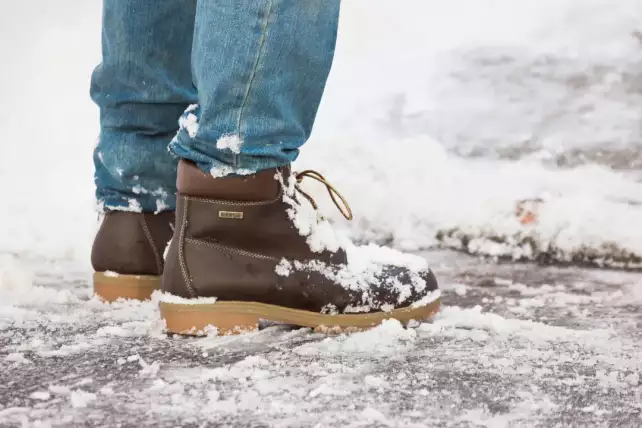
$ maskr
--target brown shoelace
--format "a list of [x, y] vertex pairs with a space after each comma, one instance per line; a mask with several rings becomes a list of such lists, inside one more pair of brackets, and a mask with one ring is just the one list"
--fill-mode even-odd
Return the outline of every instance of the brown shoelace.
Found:
[[311, 204], [315, 209], [319, 209], [313, 198], [309, 194], [302, 190], [300, 184], [305, 177], [311, 178], [325, 185], [331, 198], [335, 205], [344, 217], [348, 220], [353, 220], [353, 213], [346, 199], [338, 191], [334, 186], [327, 181], [323, 175], [313, 170], [306, 170], [301, 172], [295, 173], [296, 181], [297, 181], [296, 188]]

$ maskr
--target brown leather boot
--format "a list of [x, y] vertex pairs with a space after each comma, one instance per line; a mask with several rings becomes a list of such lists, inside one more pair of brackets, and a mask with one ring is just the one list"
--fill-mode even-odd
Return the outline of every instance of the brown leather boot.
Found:
[[121, 298], [142, 300], [149, 299], [154, 290], [160, 289], [160, 276], [163, 271], [163, 253], [173, 233], [174, 212], [167, 212], [156, 215], [149, 213], [135, 213], [114, 211], [106, 213], [93, 245], [91, 259], [94, 270], [94, 292], [105, 301], [111, 302]]
[[238, 178], [215, 178], [202, 172], [193, 164], [181, 161], [178, 171], [178, 196], [176, 229], [168, 251], [162, 282], [161, 314], [170, 332], [184, 334], [203, 334], [208, 326], [215, 326], [220, 334], [256, 329], [260, 319], [316, 328], [360, 329], [375, 326], [385, 319], [393, 318], [405, 323], [411, 320], [422, 320], [434, 314], [439, 308], [439, 293], [436, 280], [422, 258], [375, 246], [357, 247], [335, 235], [329, 223], [317, 214], [315, 201], [298, 186], [302, 178], [309, 177], [326, 184], [333, 199], [345, 216], [351, 218], [351, 213], [345, 201], [320, 174], [310, 171], [294, 175], [288, 168], [273, 169]]

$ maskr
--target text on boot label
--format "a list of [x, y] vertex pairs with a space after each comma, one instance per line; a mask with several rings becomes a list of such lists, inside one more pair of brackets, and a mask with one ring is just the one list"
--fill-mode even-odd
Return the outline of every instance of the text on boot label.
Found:
[[240, 220], [244, 218], [244, 216], [243, 212], [223, 211], [219, 211], [219, 218], [224, 219], [235, 219]]

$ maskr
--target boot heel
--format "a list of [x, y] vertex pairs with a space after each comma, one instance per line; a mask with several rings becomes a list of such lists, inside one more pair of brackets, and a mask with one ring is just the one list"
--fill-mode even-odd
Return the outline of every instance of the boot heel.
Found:
[[93, 277], [94, 291], [97, 296], [104, 301], [110, 303], [120, 299], [149, 300], [153, 292], [161, 288], [160, 277], [155, 276], [137, 275], [125, 275], [111, 274], [100, 272], [96, 272]]
[[177, 304], [161, 302], [160, 307], [161, 316], [165, 321], [168, 332], [185, 335], [200, 336], [214, 334], [214, 326], [217, 335], [234, 335], [258, 330], [260, 319], [259, 315], [244, 311], [240, 308], [228, 307], [221, 304]]

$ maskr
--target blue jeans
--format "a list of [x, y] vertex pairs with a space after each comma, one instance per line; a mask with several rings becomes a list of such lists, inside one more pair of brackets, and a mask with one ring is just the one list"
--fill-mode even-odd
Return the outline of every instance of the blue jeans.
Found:
[[96, 194], [104, 209], [159, 212], [175, 209], [176, 169], [179, 158], [193, 160], [202, 170], [217, 176], [245, 174], [288, 164], [298, 157], [299, 149], [309, 137], [332, 63], [341, 0], [103, 0], [103, 60], [92, 75], [91, 96], [100, 108], [101, 134], [94, 153]]

